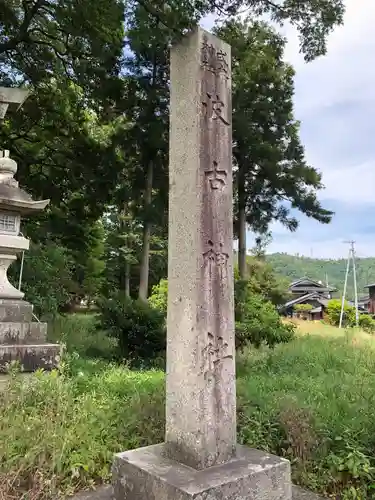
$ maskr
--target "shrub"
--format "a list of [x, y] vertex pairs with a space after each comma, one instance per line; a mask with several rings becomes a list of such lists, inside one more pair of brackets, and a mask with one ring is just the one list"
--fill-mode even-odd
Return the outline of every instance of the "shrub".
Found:
[[118, 293], [109, 298], [99, 301], [99, 313], [97, 328], [105, 332], [109, 336], [117, 339], [118, 343], [118, 356], [138, 366], [143, 363], [147, 364], [151, 361], [164, 356], [166, 344], [165, 318], [163, 313], [151, 307], [149, 304], [139, 300], [134, 300], [127, 297], [122, 293]]
[[161, 279], [159, 284], [153, 286], [151, 295], [148, 300], [150, 305], [154, 308], [160, 311], [166, 315], [167, 311], [168, 289], [168, 279]]
[[56, 341], [64, 343], [68, 353], [77, 353], [80, 357], [87, 358], [100, 358], [108, 360], [112, 360], [116, 358], [117, 354], [117, 340], [108, 336], [102, 331], [96, 329], [97, 318], [95, 314], [89, 313], [85, 314], [81, 313], [74, 313], [55, 316], [48, 324], [48, 340], [54, 342]]
[[310, 304], [297, 304], [293, 307], [295, 311], [302, 312], [307, 312], [312, 310], [313, 308], [314, 307]]
[[[72, 285], [72, 262], [69, 257], [66, 249], [53, 243], [49, 243], [45, 245], [39, 245], [32, 243], [28, 252], [25, 252], [21, 286], [25, 294], [25, 298], [34, 305], [34, 310], [37, 315], [52, 315], [57, 314], [61, 307], [65, 305], [70, 299], [70, 289]], [[20, 258], [10, 269], [10, 277], [13, 284], [17, 286], [20, 272]]]
[[374, 319], [370, 316], [366, 314], [361, 314], [359, 317], [359, 325], [362, 329], [368, 333], [374, 333], [375, 331], [375, 323]]
[[249, 288], [246, 281], [237, 281], [235, 285], [235, 296], [236, 336], [236, 343], [238, 348], [242, 348], [247, 344], [251, 344], [258, 348], [263, 344], [273, 347], [277, 344], [282, 343], [286, 343], [292, 340], [294, 336], [295, 326], [290, 323], [283, 323], [274, 305], [269, 301], [265, 300], [262, 295], [253, 293]]
[[[279, 315], [273, 303], [260, 294], [254, 291], [254, 282], [250, 281], [237, 279], [235, 282], [235, 308], [236, 330], [236, 344], [239, 349], [249, 343], [259, 347], [262, 343], [274, 348], [276, 344], [288, 342], [293, 338], [294, 334], [295, 326], [291, 324], [284, 324], [281, 320]], [[159, 284], [153, 287], [152, 295], [149, 300], [149, 304], [158, 311], [165, 315], [167, 308], [168, 280], [162, 279]]]
[[[333, 299], [328, 302], [327, 309], [327, 314], [326, 316], [330, 324], [337, 326], [339, 325], [342, 303], [341, 300], [337, 299]], [[351, 327], [355, 325], [355, 307], [351, 306], [346, 302], [344, 303], [343, 326]]]

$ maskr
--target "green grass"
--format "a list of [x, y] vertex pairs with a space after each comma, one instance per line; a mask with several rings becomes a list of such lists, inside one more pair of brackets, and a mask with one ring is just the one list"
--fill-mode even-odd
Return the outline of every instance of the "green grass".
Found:
[[[294, 481], [308, 488], [346, 500], [370, 498], [375, 475], [371, 467], [375, 464], [375, 422], [373, 411], [375, 404], [375, 356], [365, 343], [354, 346], [350, 337], [327, 339], [317, 336], [305, 336], [273, 350], [248, 351], [238, 356], [238, 436], [240, 442], [291, 458]], [[109, 480], [113, 452], [163, 441], [164, 428], [164, 374], [160, 371], [133, 372], [124, 367], [111, 365], [104, 361], [85, 360], [74, 355], [62, 367], [62, 374], [37, 374], [25, 380], [14, 374], [8, 388], [0, 393], [0, 492], [4, 492], [5, 498], [22, 498], [29, 500], [55, 499], [95, 483]]]
[[60, 342], [65, 344], [67, 352], [71, 353], [74, 352], [78, 353], [81, 357], [98, 358], [110, 360], [113, 358], [117, 345], [115, 339], [109, 338], [101, 331], [96, 328], [97, 317], [95, 313], [75, 313], [54, 317], [48, 324], [48, 340], [52, 342]]

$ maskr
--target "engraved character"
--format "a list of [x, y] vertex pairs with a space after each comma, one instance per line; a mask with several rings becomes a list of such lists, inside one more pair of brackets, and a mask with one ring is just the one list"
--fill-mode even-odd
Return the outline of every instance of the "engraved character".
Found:
[[228, 348], [229, 346], [222, 336], [216, 338], [212, 333], [208, 332], [207, 335], [207, 345], [203, 348], [202, 353], [203, 359], [202, 368], [202, 372], [206, 378], [213, 376], [215, 369], [219, 364], [221, 362], [226, 359], [233, 359], [232, 354], [228, 353]]
[[216, 256], [216, 262], [218, 269], [220, 279], [222, 280], [227, 278], [227, 262], [229, 258], [229, 255], [225, 253], [219, 252]]
[[216, 58], [216, 52], [215, 48], [212, 44], [208, 44], [206, 38], [203, 42], [202, 46], [201, 57], [202, 66], [209, 70], [215, 72], [215, 66], [214, 62]]
[[226, 185], [227, 171], [223, 169], [219, 169], [218, 167], [218, 163], [215, 161], [213, 161], [213, 169], [205, 172], [206, 176], [210, 183], [211, 188], [215, 190], [217, 189], [222, 190], [225, 186]]
[[219, 336], [216, 343], [215, 356], [214, 365], [216, 365], [221, 361], [225, 359], [231, 359], [232, 355], [227, 352], [229, 346], [222, 336]]
[[230, 124], [224, 116], [224, 112], [225, 104], [216, 93], [216, 98], [213, 98], [212, 94], [207, 92], [208, 102], [204, 101], [203, 100], [202, 104], [206, 112], [213, 121], [218, 119], [222, 121], [226, 125]]
[[205, 377], [212, 375], [214, 371], [215, 366], [214, 364], [215, 350], [213, 342], [214, 338], [213, 334], [208, 331], [207, 338], [207, 345], [203, 348], [202, 353], [203, 358], [202, 371]]
[[224, 73], [227, 78], [229, 78], [228, 72], [229, 70], [229, 66], [227, 60], [227, 53], [221, 50], [219, 50], [216, 55], [217, 63], [216, 68], [218, 73]]

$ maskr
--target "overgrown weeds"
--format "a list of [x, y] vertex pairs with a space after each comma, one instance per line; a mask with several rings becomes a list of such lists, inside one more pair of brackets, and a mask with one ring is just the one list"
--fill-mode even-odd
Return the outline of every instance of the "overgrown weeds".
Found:
[[163, 374], [158, 372], [133, 373], [125, 368], [110, 366], [96, 375], [79, 371], [74, 378], [56, 371], [48, 374], [39, 372], [29, 378], [13, 377], [10, 384], [0, 395], [0, 490], [4, 498], [20, 498], [38, 500], [59, 498], [78, 489], [88, 487], [93, 483], [109, 480], [113, 454], [124, 449], [136, 447], [162, 440], [163, 422]]
[[[274, 349], [248, 350], [240, 355], [238, 361], [238, 438], [241, 442], [291, 459], [294, 481], [312, 490], [344, 500], [372, 499], [375, 480], [375, 426], [373, 417], [375, 376], [374, 350], [365, 345], [353, 345], [349, 339], [326, 340], [319, 337], [304, 337]], [[57, 499], [82, 488], [109, 480], [113, 454], [119, 451], [162, 441], [164, 432], [164, 375], [162, 371], [132, 371], [123, 366], [110, 365], [102, 361], [84, 360], [74, 354], [62, 365], [61, 372], [39, 373], [26, 378], [13, 373], [7, 388], [0, 395], [0, 499], [46, 500]]]

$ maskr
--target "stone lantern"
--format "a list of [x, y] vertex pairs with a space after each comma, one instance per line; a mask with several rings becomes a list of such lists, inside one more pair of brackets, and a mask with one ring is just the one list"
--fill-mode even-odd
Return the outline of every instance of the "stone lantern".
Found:
[[[50, 200], [34, 201], [30, 195], [22, 189], [14, 178], [17, 171], [17, 163], [10, 157], [9, 150], [0, 151], [0, 372], [6, 371], [9, 363], [17, 360], [25, 371], [32, 371], [38, 368], [50, 369], [56, 366], [59, 359], [60, 345], [46, 343], [47, 323], [33, 322], [33, 305], [23, 300], [24, 294], [10, 283], [7, 276], [8, 267], [17, 259], [17, 255], [29, 249], [29, 240], [22, 236], [20, 230], [21, 218], [43, 210], [48, 204]], [[22, 104], [27, 96], [28, 92], [20, 89], [9, 89], [0, 87], [0, 120], [4, 119], [7, 110]]]

